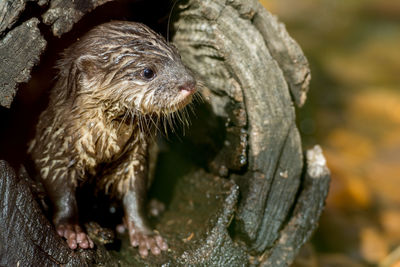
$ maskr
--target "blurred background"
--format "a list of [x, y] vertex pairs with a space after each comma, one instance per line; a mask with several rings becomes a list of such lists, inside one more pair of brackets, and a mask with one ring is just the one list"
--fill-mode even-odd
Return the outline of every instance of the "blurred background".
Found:
[[303, 250], [295, 265], [300, 266], [400, 266], [400, 0], [353, 0], [349, 1], [313, 0], [261, 0], [263, 5], [285, 23], [289, 33], [301, 46], [309, 60], [312, 73], [311, 87], [306, 104], [298, 113], [298, 122], [305, 146], [309, 147], [317, 143], [323, 147], [332, 175], [332, 181], [325, 211], [320, 222], [320, 226], [313, 239]]

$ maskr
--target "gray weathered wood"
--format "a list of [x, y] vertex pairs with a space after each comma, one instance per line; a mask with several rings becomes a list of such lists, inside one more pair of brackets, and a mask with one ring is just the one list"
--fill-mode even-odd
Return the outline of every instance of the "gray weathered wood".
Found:
[[[282, 231], [287, 225], [287, 220], [292, 216], [291, 211], [295, 205], [296, 195], [306, 189], [300, 186], [303, 164], [301, 142], [295, 122], [294, 108], [290, 93], [299, 107], [304, 104], [310, 76], [307, 61], [297, 43], [291, 39], [283, 26], [256, 1], [233, 0], [229, 1], [216, 0], [210, 1], [193, 0], [183, 5], [177, 5], [181, 9], [178, 20], [173, 24], [176, 31], [173, 40], [181, 51], [184, 60], [197, 74], [210, 90], [205, 90], [204, 97], [211, 106], [216, 115], [225, 119], [227, 127], [225, 145], [211, 164], [211, 169], [220, 175], [228, 176], [240, 186], [241, 198], [235, 220], [239, 236], [253, 253], [269, 253], [282, 236]], [[322, 210], [324, 195], [319, 192], [321, 197], [310, 209]], [[314, 228], [309, 225], [298, 225], [304, 231]], [[295, 257], [295, 252], [283, 260], [288, 263]], [[239, 157], [244, 161], [240, 166], [234, 159]], [[302, 241], [307, 239], [310, 235], [304, 234]], [[319, 213], [315, 213], [315, 222], [319, 217]], [[243, 138], [247, 138], [247, 142], [242, 142]], [[237, 128], [242, 131], [229, 130]]]
[[265, 267], [269, 266], [282, 267], [290, 265], [293, 261], [300, 249], [309, 238], [318, 225], [318, 219], [322, 212], [325, 200], [328, 194], [330, 178], [330, 173], [326, 165], [326, 161], [319, 146], [316, 146], [312, 149], [308, 150], [306, 155], [307, 159], [307, 169], [303, 182], [302, 180], [303, 188], [299, 196], [290, 220], [281, 232], [280, 237], [278, 241], [271, 250], [261, 257], [262, 261], [260, 266]]
[[53, 34], [59, 37], [63, 34], [71, 30], [74, 24], [80, 20], [85, 14], [95, 9], [94, 8], [112, 0], [77, 0], [73, 1], [69, 0], [51, 0], [50, 7], [43, 16], [43, 22], [48, 25], [51, 25]]
[[[247, 122], [240, 124], [248, 135], [247, 172], [243, 176], [233, 173], [232, 177], [241, 187], [242, 199], [236, 219], [250, 246], [259, 252], [272, 245], [278, 236], [278, 231], [281, 227], [292, 205], [298, 188], [302, 166], [302, 158], [301, 145], [297, 129], [294, 124], [295, 115], [287, 84], [283, 73], [269, 51], [262, 35], [252, 24], [251, 18], [255, 13], [258, 3], [250, 1], [254, 6], [246, 9], [243, 1], [243, 5], [234, 4], [225, 6], [225, 1], [191, 1], [191, 5], [183, 11], [175, 27], [179, 29], [175, 35], [174, 41], [182, 51], [184, 60], [193, 68], [212, 90], [215, 93], [208, 97], [213, 107], [220, 106], [221, 102], [226, 104], [222, 111], [229, 109], [237, 110], [242, 105], [247, 114]], [[236, 120], [215, 107], [214, 112], [232, 122]], [[216, 166], [233, 165], [228, 162], [217, 162]], [[231, 147], [232, 154], [238, 150]], [[229, 100], [220, 101], [221, 97]]]
[[260, 5], [258, 5], [256, 13], [253, 19], [253, 23], [254, 25], [262, 35], [272, 56], [276, 61], [283, 72], [288, 85], [296, 104], [300, 107], [305, 103], [311, 77], [310, 71], [307, 60], [298, 44], [291, 38], [287, 32], [283, 23], [280, 23], [276, 17], [272, 15]]
[[[4, 0], [0, 1], [0, 37], [6, 29], [11, 29], [12, 27], [16, 22], [25, 8], [27, 2], [31, 2], [35, 1], [36, 2], [35, 0]], [[38, 0], [38, 5], [42, 6], [46, 4], [47, 4], [48, 0]]]
[[40, 33], [38, 26], [39, 20], [36, 18], [32, 18], [21, 25], [8, 32], [6, 36], [1, 40], [0, 45], [0, 105], [9, 108], [16, 93], [18, 84], [29, 81], [30, 73], [34, 65], [38, 63], [40, 57], [46, 46], [46, 42]]
[[20, 14], [21, 14], [25, 7], [26, 1], [22, 0], [4, 0], [0, 2], [0, 36], [7, 28], [11, 28], [17, 20]]
[[[0, 35], [2, 38], [0, 45], [0, 105], [9, 108], [17, 91], [19, 84], [29, 80], [31, 71], [33, 66], [38, 63], [39, 57], [43, 52], [46, 46], [46, 42], [41, 35], [37, 25], [39, 22], [38, 18], [32, 18], [15, 28], [12, 28], [15, 24], [26, 7], [26, 3], [31, 0], [18, 0], [14, 1], [8, 0], [0, 1]], [[83, 15], [91, 11], [95, 8], [112, 0], [93, 0], [89, 1], [83, 0], [76, 1], [64, 0], [54, 0], [50, 2], [50, 7], [43, 16], [43, 22], [52, 26], [52, 31], [55, 36], [60, 36], [64, 33], [69, 31], [75, 23], [81, 19]], [[41, 6], [47, 4], [48, 0], [36, 0], [37, 4]], [[8, 29], [10, 31], [4, 36], [2, 36]]]
[[84, 259], [73, 253], [62, 239], [57, 235], [49, 221], [45, 218], [41, 210], [34, 200], [28, 185], [22, 178], [17, 177], [13, 169], [4, 161], [0, 160], [0, 246], [0, 266], [56, 266], [69, 263], [72, 266], [82, 266], [84, 263]]

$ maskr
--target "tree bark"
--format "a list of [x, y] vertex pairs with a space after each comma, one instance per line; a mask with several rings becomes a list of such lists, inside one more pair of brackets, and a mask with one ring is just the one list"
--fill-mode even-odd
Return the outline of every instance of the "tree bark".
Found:
[[[30, 79], [30, 74], [33, 67], [35, 65], [39, 62], [39, 58], [46, 46], [46, 42], [40, 33], [38, 26], [39, 21], [36, 17], [31, 19], [23, 23], [19, 26], [13, 29], [4, 36], [0, 44], [0, 62], [3, 62], [0, 66], [0, 105], [9, 108], [16, 93], [18, 84], [26, 82]], [[13, 23], [13, 20], [8, 23]]]
[[43, 22], [48, 25], [51, 25], [53, 35], [59, 37], [65, 33], [70, 31], [76, 22], [78, 22], [85, 14], [90, 12], [98, 6], [99, 6], [104, 4], [112, 0], [77, 0], [73, 1], [69, 0], [50, 0], [50, 7], [43, 16]]
[[310, 73], [307, 61], [297, 43], [289, 37], [283, 25], [264, 9], [258, 1], [191, 1], [185, 6], [181, 6], [180, 18], [175, 24], [177, 31], [173, 39], [189, 66], [196, 70], [201, 80], [211, 89], [206, 97], [216, 115], [223, 118], [227, 124], [225, 146], [212, 164], [217, 173], [229, 173], [231, 178], [240, 186], [241, 198], [235, 219], [240, 237], [247, 245], [251, 253], [258, 254], [270, 250], [281, 235], [280, 230], [284, 228], [288, 219], [293, 215], [291, 211], [296, 204], [296, 195], [304, 188], [300, 186], [303, 167], [301, 142], [298, 130], [295, 124], [294, 101], [300, 106], [304, 104]]
[[0, 218], [0, 266], [51, 266], [64, 265], [68, 263], [82, 265], [85, 261], [72, 253], [66, 244], [57, 235], [54, 230], [44, 216], [38, 205], [35, 201], [26, 179], [23, 175], [17, 176], [12, 168], [4, 161], [0, 161], [0, 205], [1, 209]]

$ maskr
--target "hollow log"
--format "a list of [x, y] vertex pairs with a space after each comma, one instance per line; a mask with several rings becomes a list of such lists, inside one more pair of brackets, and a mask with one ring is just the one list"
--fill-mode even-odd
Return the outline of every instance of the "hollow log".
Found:
[[[317, 226], [329, 188], [329, 171], [319, 145], [303, 153], [300, 135], [295, 122], [295, 106], [300, 107], [305, 103], [310, 77], [307, 60], [298, 44], [290, 37], [284, 26], [256, 0], [188, 0], [176, 2], [171, 23], [172, 41], [181, 53], [183, 61], [193, 70], [199, 82], [204, 102], [195, 111], [197, 116], [183, 141], [183, 146], [209, 152], [198, 154], [205, 163], [178, 177], [166, 211], [155, 223], [157, 228], [168, 240], [170, 250], [159, 257], [140, 258], [138, 251], [130, 247], [126, 236], [119, 236], [120, 245], [110, 247], [95, 239], [96, 246], [94, 250], [72, 252], [58, 235], [45, 215], [45, 210], [35, 190], [35, 184], [23, 169], [17, 173], [8, 163], [0, 160], [0, 266], [89, 266], [93, 265], [120, 266], [160, 266], [273, 266], [289, 266], [301, 247], [308, 240]], [[49, 34], [62, 38], [82, 17], [110, 0], [73, 1], [57, 0], [33, 2], [45, 9], [40, 18], [22, 16], [27, 1], [1, 1], [0, 14], [4, 18], [0, 23], [0, 105], [9, 109], [20, 83], [28, 82], [33, 66], [40, 63], [40, 55], [46, 50], [46, 40], [38, 25], [41, 20], [52, 28]]]

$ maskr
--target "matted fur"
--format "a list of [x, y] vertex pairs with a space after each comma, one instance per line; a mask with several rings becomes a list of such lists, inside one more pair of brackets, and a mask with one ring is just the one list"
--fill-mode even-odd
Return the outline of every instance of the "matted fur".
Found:
[[[93, 176], [98, 175], [98, 165], [108, 164], [109, 168], [99, 182], [105, 189], [122, 195], [133, 186], [138, 175], [146, 175], [148, 166], [148, 149], [150, 138], [160, 118], [179, 110], [191, 101], [191, 97], [181, 93], [181, 87], [195, 88], [195, 81], [189, 70], [183, 65], [175, 47], [169, 44], [160, 36], [144, 25], [139, 23], [114, 21], [96, 27], [65, 51], [57, 66], [59, 73], [55, 87], [51, 90], [49, 107], [40, 115], [35, 138], [31, 143], [29, 150], [42, 179], [48, 184], [63, 182], [77, 187], [78, 180], [85, 180], [88, 174]], [[142, 72], [147, 68], [156, 74], [151, 79], [147, 79]]]

